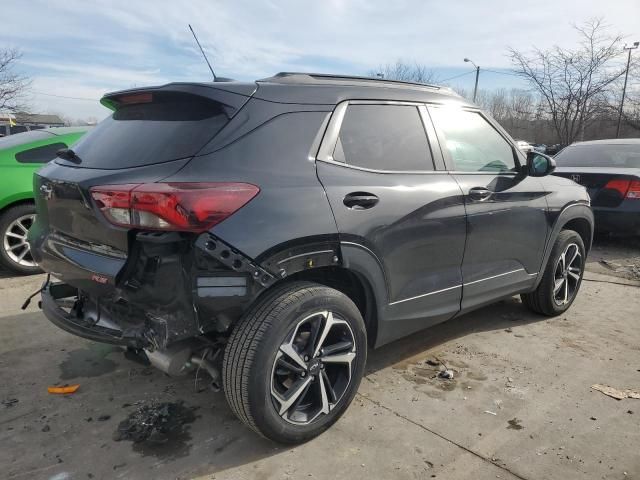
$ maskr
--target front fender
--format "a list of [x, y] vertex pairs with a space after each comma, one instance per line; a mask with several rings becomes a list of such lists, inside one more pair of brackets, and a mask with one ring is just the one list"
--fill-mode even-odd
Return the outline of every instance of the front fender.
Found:
[[594, 229], [594, 214], [588, 202], [580, 201], [565, 206], [556, 214], [546, 244], [542, 264], [535, 284], [536, 288], [542, 280], [553, 246], [560, 232], [567, 224], [573, 220], [580, 219], [589, 223], [589, 231], [588, 242], [585, 242], [585, 249], [589, 250], [592, 242]]

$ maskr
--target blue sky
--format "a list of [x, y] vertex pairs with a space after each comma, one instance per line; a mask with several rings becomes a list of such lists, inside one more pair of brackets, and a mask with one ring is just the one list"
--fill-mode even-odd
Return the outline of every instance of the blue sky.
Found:
[[210, 76], [187, 27], [188, 22], [193, 25], [218, 74], [244, 80], [267, 77], [279, 71], [307, 71], [363, 75], [380, 65], [401, 59], [422, 64], [434, 70], [440, 80], [471, 72], [446, 83], [472, 89], [474, 76], [463, 58], [468, 57], [484, 68], [504, 73], [482, 72], [480, 88], [524, 87], [520, 79], [506, 74], [510, 65], [506, 53], [508, 47], [529, 50], [533, 45], [544, 48], [554, 45], [573, 46], [577, 40], [571, 24], [602, 16], [614, 32], [628, 35], [628, 41], [640, 40], [640, 0], [539, 0], [535, 2], [492, 0], [423, 1], [419, 0], [230, 1], [194, 0], [181, 2], [160, 0], [110, 1], [69, 0], [53, 2], [41, 0], [2, 0], [0, 38], [0, 47], [16, 47], [24, 52], [17, 69], [32, 78], [32, 90], [29, 100], [33, 111], [61, 113], [74, 118], [103, 117], [109, 113], [97, 101], [106, 91], [177, 81], [208, 81]]

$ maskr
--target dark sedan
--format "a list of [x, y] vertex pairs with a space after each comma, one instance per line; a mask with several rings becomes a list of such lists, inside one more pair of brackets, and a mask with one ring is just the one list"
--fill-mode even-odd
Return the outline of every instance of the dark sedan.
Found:
[[572, 180], [586, 187], [590, 196], [596, 221], [596, 229], [602, 232], [613, 232], [640, 235], [640, 138], [634, 139], [620, 139], [589, 141], [572, 144], [555, 156], [557, 167], [555, 174]]

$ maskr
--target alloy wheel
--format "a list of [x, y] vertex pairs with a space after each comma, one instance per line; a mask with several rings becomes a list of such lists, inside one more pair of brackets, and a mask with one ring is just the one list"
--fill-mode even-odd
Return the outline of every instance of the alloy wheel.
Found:
[[296, 425], [306, 425], [317, 419], [320, 415], [327, 414], [336, 406], [346, 391], [351, 381], [352, 364], [356, 356], [356, 346], [354, 334], [347, 322], [331, 311], [321, 311], [305, 317], [289, 333], [284, 342], [279, 348], [272, 368], [271, 379], [271, 394], [276, 411], [285, 420]]
[[582, 273], [583, 265], [583, 261], [580, 249], [577, 244], [571, 242], [565, 249], [558, 260], [554, 272], [554, 284], [553, 297], [556, 304], [560, 306], [568, 304], [573, 298], [577, 291]]
[[35, 214], [28, 214], [19, 217], [10, 223], [3, 236], [3, 248], [9, 259], [18, 265], [25, 267], [35, 267], [36, 265], [31, 255], [29, 244], [27, 242], [27, 234], [29, 229], [35, 220]]

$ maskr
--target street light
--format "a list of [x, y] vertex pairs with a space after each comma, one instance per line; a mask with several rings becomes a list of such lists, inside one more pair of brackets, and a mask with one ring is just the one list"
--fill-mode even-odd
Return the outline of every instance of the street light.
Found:
[[628, 50], [628, 59], [625, 73], [625, 77], [623, 89], [622, 97], [619, 109], [619, 116], [617, 126], [616, 134], [616, 138], [620, 137], [619, 136], [620, 130], [623, 111], [624, 102], [626, 91], [629, 70], [630, 66], [631, 56], [631, 51], [638, 48], [640, 44], [640, 42], [634, 42], [632, 47], [623, 46], [623, 50]]
[[474, 88], [473, 101], [475, 102], [476, 100], [477, 92], [480, 67], [475, 64], [472, 60], [468, 58], [464, 58], [464, 62], [468, 62], [473, 64], [476, 69], [475, 87]]

